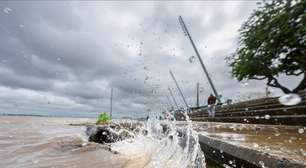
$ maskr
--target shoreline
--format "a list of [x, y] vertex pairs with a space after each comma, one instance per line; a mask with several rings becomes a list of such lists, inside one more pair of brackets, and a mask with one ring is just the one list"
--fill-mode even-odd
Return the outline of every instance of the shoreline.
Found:
[[74, 116], [70, 116], [54, 115], [44, 115], [28, 114], [13, 114], [1, 113], [0, 116], [1, 117], [5, 116], [10, 117], [38, 117], [53, 118], [73, 118], [88, 119], [96, 119], [96, 117], [90, 117]]

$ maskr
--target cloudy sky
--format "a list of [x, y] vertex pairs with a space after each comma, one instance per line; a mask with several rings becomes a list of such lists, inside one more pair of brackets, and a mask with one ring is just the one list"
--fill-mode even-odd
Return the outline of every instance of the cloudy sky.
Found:
[[[95, 116], [100, 112], [109, 110], [110, 88], [114, 88], [114, 117], [133, 116], [145, 116], [148, 108], [158, 112], [167, 105], [168, 86], [172, 88], [179, 104], [183, 107], [183, 102], [175, 90], [175, 86], [169, 74], [169, 68], [173, 71], [190, 105], [195, 105], [196, 99], [196, 83], [200, 81], [201, 91], [201, 101], [203, 105], [211, 89], [197, 59], [189, 62], [189, 58], [195, 55], [191, 45], [187, 38], [183, 33], [177, 19], [181, 15], [185, 21], [219, 93], [223, 95], [224, 100], [228, 98], [236, 99], [250, 92], [257, 92], [264, 93], [265, 87], [264, 83], [250, 81], [246, 84], [238, 83], [235, 79], [231, 79], [230, 70], [224, 58], [234, 52], [237, 46], [238, 34], [238, 29], [256, 7], [256, 1], [181, 2], [172, 1], [168, 2], [86, 2], [45, 2], [16, 1], [12, 2], [0, 2], [0, 113], [48, 114], [55, 115], [82, 116]], [[278, 91], [271, 89], [273, 93]]]

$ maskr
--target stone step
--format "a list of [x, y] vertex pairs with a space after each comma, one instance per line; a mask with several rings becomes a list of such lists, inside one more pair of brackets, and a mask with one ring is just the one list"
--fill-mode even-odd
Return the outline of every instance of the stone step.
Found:
[[[290, 106], [279, 108], [272, 108], [255, 110], [251, 110], [245, 111], [247, 110], [242, 111], [238, 111], [229, 113], [229, 112], [224, 113], [216, 112], [215, 116], [218, 117], [237, 116], [248, 116], [267, 115], [293, 115], [306, 114], [306, 105], [302, 106]], [[208, 113], [206, 112], [204, 112], [200, 114], [199, 113], [189, 115], [192, 117], [208, 117]]]
[[[306, 135], [298, 132], [301, 127], [287, 126], [263, 125], [241, 124], [203, 122], [199, 123], [196, 122], [195, 128], [199, 133], [199, 142], [203, 151], [205, 151], [205, 157], [213, 160], [221, 165], [221, 167], [243, 167], [251, 168], [255, 167], [284, 168], [305, 168], [306, 166], [305, 158], [303, 153], [304, 149], [304, 145], [303, 143]], [[291, 139], [293, 137], [296, 139]]]
[[249, 116], [229, 117], [213, 117], [215, 118], [207, 117], [191, 117], [191, 120], [194, 121], [213, 122], [217, 122], [234, 123], [241, 123], [258, 124], [262, 124], [281, 125], [293, 125], [306, 126], [306, 115], [270, 115], [268, 119], [265, 119], [265, 116], [259, 116], [259, 118], [256, 116]]
[[[278, 97], [271, 97], [267, 98], [264, 98], [253, 100], [241, 102], [229, 105], [226, 105], [220, 108], [225, 109], [235, 108], [244, 107], [250, 107], [263, 105], [267, 105], [271, 104], [278, 103]], [[303, 101], [304, 100], [306, 99], [306, 92], [303, 92], [303, 94], [300, 94], [300, 95]]]
[[[253, 110], [265, 108], [269, 108], [282, 107], [288, 107], [286, 106], [281, 104], [277, 101], [278, 102], [271, 103], [267, 103], [259, 105], [253, 106], [245, 106], [233, 107], [235, 108], [231, 107], [231, 108], [224, 106], [222, 107], [218, 106], [216, 107], [216, 111], [222, 112], [226, 112], [241, 111], [246, 109], [251, 110]], [[306, 99], [302, 99], [302, 102], [298, 104], [298, 106], [301, 105], [306, 105]]]
[[240, 102], [228, 105], [230, 107], [235, 107], [249, 105], [249, 106], [256, 105], [263, 103], [275, 102], [274, 101], [276, 100], [275, 97], [270, 97], [268, 98], [264, 98], [252, 100]]

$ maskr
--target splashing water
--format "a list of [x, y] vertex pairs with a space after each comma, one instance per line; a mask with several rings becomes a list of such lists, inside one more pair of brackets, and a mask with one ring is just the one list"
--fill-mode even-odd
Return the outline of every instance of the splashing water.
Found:
[[304, 133], [304, 129], [303, 128], [299, 128], [298, 131], [298, 133], [303, 134]]
[[3, 12], [7, 14], [11, 14], [9, 13], [13, 10], [11, 8], [7, 7], [3, 9]]
[[[146, 134], [141, 134], [135, 135], [135, 138], [122, 141], [116, 143], [112, 145], [112, 150], [116, 151], [128, 157], [129, 162], [127, 163], [127, 167], [162, 168], [205, 168], [205, 158], [203, 153], [200, 148], [198, 141], [198, 135], [192, 128], [191, 122], [187, 115], [186, 120], [187, 120], [183, 127], [176, 126], [176, 120], [159, 120], [155, 118], [157, 117], [149, 118], [148, 120], [142, 128], [142, 132], [146, 132]], [[173, 116], [168, 118], [174, 118]]]
[[240, 85], [244, 87], [248, 86], [248, 82], [242, 82]]
[[295, 94], [286, 94], [282, 96], [278, 99], [281, 104], [289, 106], [294, 105], [296, 105], [300, 103], [301, 101], [301, 97], [299, 95]]
[[192, 57], [188, 57], [190, 58], [188, 59], [190, 63], [194, 63], [196, 59], [196, 57], [194, 56], [190, 56]]

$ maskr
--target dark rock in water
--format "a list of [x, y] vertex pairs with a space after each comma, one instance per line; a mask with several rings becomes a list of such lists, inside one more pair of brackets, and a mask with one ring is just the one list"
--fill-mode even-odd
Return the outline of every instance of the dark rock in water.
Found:
[[97, 126], [93, 128], [89, 128], [87, 127], [88, 132], [90, 133], [89, 136], [89, 141], [90, 141], [103, 144], [106, 143], [112, 143], [117, 141], [122, 140], [118, 133], [117, 134], [114, 130], [113, 132], [112, 128], [108, 125], [104, 126]]
[[128, 127], [124, 127], [120, 124], [116, 124], [112, 123], [113, 124], [103, 125], [88, 125], [86, 128], [86, 133], [89, 137], [89, 141], [103, 144], [108, 143], [112, 143], [126, 139], [134, 137], [134, 134], [132, 133], [133, 129], [135, 132], [135, 128]]
[[124, 139], [133, 138], [134, 136], [132, 135], [134, 134], [129, 131], [125, 129], [122, 129], [118, 132], [119, 134], [120, 139]]

